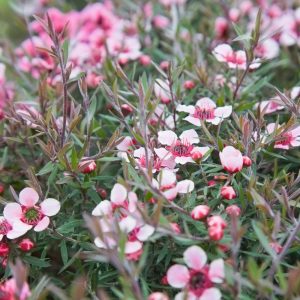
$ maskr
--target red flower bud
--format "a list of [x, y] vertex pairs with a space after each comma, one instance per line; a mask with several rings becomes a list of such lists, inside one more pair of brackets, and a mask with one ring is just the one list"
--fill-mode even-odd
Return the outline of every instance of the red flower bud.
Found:
[[33, 247], [34, 249], [35, 245], [33, 241], [27, 238], [25, 238], [20, 241], [18, 245], [21, 250], [25, 252], [30, 251]]
[[0, 255], [1, 257], [5, 257], [9, 254], [10, 250], [9, 246], [8, 244], [4, 242], [0, 242]]
[[243, 166], [248, 167], [252, 165], [252, 160], [247, 156], [243, 156]]
[[197, 152], [192, 153], [192, 159], [196, 162], [200, 162], [200, 160], [201, 160], [203, 156], [202, 153], [198, 152], [200, 151], [195, 151]]
[[127, 104], [122, 104], [121, 107], [122, 114], [126, 117], [127, 116], [133, 112], [133, 108]]
[[216, 185], [216, 181], [215, 180], [211, 180], [209, 181], [208, 182], [208, 186], [215, 186]]
[[224, 235], [224, 231], [222, 227], [220, 226], [212, 226], [208, 228], [208, 233], [211, 240], [218, 241], [222, 239]]
[[102, 199], [106, 199], [107, 195], [107, 193], [105, 189], [101, 188], [97, 188], [97, 191], [99, 195], [100, 195]]
[[0, 184], [0, 193], [1, 195], [4, 191], [4, 185]]
[[86, 161], [80, 162], [78, 166], [78, 167], [81, 172], [82, 173], [87, 174], [93, 172], [96, 168], [97, 166], [94, 160], [88, 160]]

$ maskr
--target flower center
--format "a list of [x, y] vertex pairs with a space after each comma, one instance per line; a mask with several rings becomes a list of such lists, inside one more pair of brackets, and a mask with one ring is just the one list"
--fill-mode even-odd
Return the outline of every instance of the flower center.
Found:
[[213, 285], [208, 276], [208, 269], [206, 268], [202, 269], [204, 270], [199, 271], [191, 270], [190, 273], [190, 280], [188, 285], [191, 292], [198, 297], [201, 296], [205, 289], [212, 287]]
[[286, 145], [290, 145], [290, 144], [293, 139], [293, 137], [291, 133], [284, 133], [279, 141], [278, 141], [274, 144]]
[[176, 143], [171, 146], [166, 148], [168, 150], [172, 153], [173, 156], [177, 156], [181, 157], [182, 156], [187, 157], [191, 155], [191, 151], [193, 150], [193, 145], [189, 144], [188, 142], [177, 140]]
[[22, 207], [23, 213], [23, 215], [21, 219], [24, 223], [31, 225], [36, 225], [43, 217], [43, 215], [39, 208], [34, 206], [35, 207]]
[[201, 108], [197, 106], [195, 108], [195, 113], [194, 111], [193, 117], [197, 118], [201, 120], [213, 119], [214, 117], [214, 109], [212, 108]]
[[6, 221], [8, 220], [2, 220], [0, 223], [0, 234], [2, 235], [6, 235], [12, 228], [12, 226]]

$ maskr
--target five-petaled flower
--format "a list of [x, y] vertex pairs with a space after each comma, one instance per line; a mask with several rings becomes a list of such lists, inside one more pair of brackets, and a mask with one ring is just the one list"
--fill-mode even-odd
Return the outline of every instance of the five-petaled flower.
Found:
[[216, 105], [209, 97], [204, 97], [197, 101], [195, 106], [189, 105], [178, 105], [177, 111], [189, 113], [189, 115], [183, 119], [196, 126], [201, 126], [201, 121], [205, 121], [217, 125], [225, 118], [227, 118], [231, 115], [232, 111], [232, 106], [216, 107]]
[[207, 256], [203, 249], [197, 246], [191, 246], [184, 252], [183, 259], [187, 266], [176, 264], [170, 267], [167, 272], [167, 279], [169, 284], [174, 288], [183, 289], [183, 291], [176, 295], [175, 299], [208, 300], [217, 300], [221, 299], [221, 292], [215, 286], [216, 283], [222, 283], [224, 278], [224, 263], [223, 259], [217, 259], [211, 262], [209, 266], [207, 263]]
[[189, 162], [196, 163], [192, 157], [194, 152], [200, 152], [203, 156], [209, 151], [209, 147], [197, 147], [193, 145], [199, 143], [199, 139], [198, 135], [195, 130], [192, 129], [184, 131], [178, 138], [175, 132], [169, 130], [163, 131], [158, 132], [158, 140], [161, 144], [167, 146], [164, 148], [159, 148], [155, 149], [157, 156], [162, 159], [168, 159], [172, 158], [177, 164], [185, 164]]
[[39, 197], [37, 192], [32, 188], [24, 188], [19, 195], [19, 203], [8, 203], [4, 208], [3, 214], [8, 223], [11, 225], [11, 231], [8, 231], [6, 235], [9, 238], [15, 238], [20, 236], [24, 234], [32, 228], [37, 232], [45, 230], [49, 225], [50, 221], [50, 217], [55, 215], [59, 212], [60, 208], [60, 202], [52, 198], [47, 198], [38, 205]]

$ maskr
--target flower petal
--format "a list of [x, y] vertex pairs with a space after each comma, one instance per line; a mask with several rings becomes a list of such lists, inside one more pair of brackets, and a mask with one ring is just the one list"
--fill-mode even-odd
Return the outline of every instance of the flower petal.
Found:
[[137, 234], [136, 235], [136, 236], [139, 240], [143, 242], [145, 241], [154, 233], [155, 229], [154, 227], [147, 224], [139, 228], [139, 230]]
[[109, 215], [112, 213], [112, 207], [111, 202], [107, 200], [103, 200], [96, 206], [92, 212], [93, 217], [94, 216], [98, 216]]
[[206, 109], [212, 109], [216, 108], [216, 105], [214, 101], [207, 97], [205, 97], [200, 99], [196, 102], [196, 106], [202, 109], [208, 110]]
[[187, 130], [182, 133], [179, 137], [181, 140], [182, 141], [186, 142], [190, 144], [199, 143], [199, 140], [200, 142], [197, 132], [193, 129], [189, 129], [191, 130]]
[[56, 215], [59, 211], [61, 207], [61, 205], [59, 201], [55, 199], [51, 198], [47, 198], [40, 204], [42, 213], [47, 216], [52, 216]]
[[177, 183], [177, 189], [178, 193], [184, 194], [189, 193], [194, 190], [194, 182], [190, 180], [183, 180]]
[[15, 203], [8, 203], [4, 208], [3, 213], [4, 217], [11, 223], [12, 221], [20, 219], [22, 216], [22, 209], [20, 205], [21, 204]]
[[187, 157], [181, 156], [183, 157], [175, 157], [175, 161], [177, 164], [181, 164], [183, 165], [189, 162], [191, 163], [195, 163], [195, 162], [191, 157]]
[[187, 267], [179, 264], [175, 264], [168, 269], [167, 274], [167, 279], [169, 284], [173, 287], [178, 288], [182, 288], [186, 286], [190, 278], [190, 276], [189, 271]]
[[127, 192], [126, 188], [122, 185], [118, 183], [117, 184], [116, 183], [111, 191], [111, 193], [110, 198], [113, 203], [117, 205], [122, 205], [126, 199], [127, 197]]
[[183, 119], [194, 125], [199, 127], [201, 126], [201, 122], [200, 119], [190, 116], [188, 116]]
[[164, 159], [169, 159], [171, 156], [172, 158], [172, 156], [171, 152], [164, 148], [154, 148], [154, 150], [157, 156], [161, 159], [166, 160]]
[[159, 131], [158, 134], [158, 141], [163, 145], [169, 145], [169, 146], [173, 144], [177, 140], [177, 136], [174, 132], [170, 130], [165, 130], [167, 131]]
[[176, 110], [180, 112], [184, 112], [192, 114], [195, 112], [195, 107], [191, 105], [178, 105], [176, 109]]
[[224, 278], [224, 263], [223, 259], [217, 259], [213, 261], [212, 261], [210, 265], [209, 272], [208, 274], [211, 281], [215, 283], [222, 283]]
[[176, 182], [176, 177], [175, 173], [169, 170], [165, 169], [159, 173], [158, 178], [157, 178], [161, 188], [165, 188], [174, 186]]
[[207, 258], [205, 251], [201, 248], [197, 246], [190, 246], [184, 253], [184, 260], [188, 267], [190, 268], [198, 271], [202, 269], [205, 264], [206, 264]]
[[46, 216], [34, 227], [34, 231], [39, 232], [43, 231], [44, 230], [49, 226], [50, 220], [48, 216]]
[[122, 232], [128, 233], [132, 231], [136, 226], [137, 222], [134, 217], [128, 216], [124, 218], [119, 222], [119, 226]]
[[128, 254], [134, 253], [138, 251], [142, 248], [142, 243], [138, 241], [132, 241], [134, 242], [127, 241], [125, 245], [125, 253]]
[[222, 107], [219, 107], [214, 110], [214, 115], [217, 117], [223, 118], [227, 118], [231, 115], [232, 111], [232, 106], [226, 106]]
[[39, 195], [38, 194], [34, 189], [30, 188], [25, 188], [20, 192], [19, 197], [19, 202], [23, 205], [28, 207], [32, 207], [33, 206], [37, 203], [39, 199]]
[[200, 295], [199, 300], [220, 300], [222, 295], [221, 296], [221, 291], [220, 293], [219, 289], [215, 288], [207, 288], [209, 289], [205, 289], [201, 296]]

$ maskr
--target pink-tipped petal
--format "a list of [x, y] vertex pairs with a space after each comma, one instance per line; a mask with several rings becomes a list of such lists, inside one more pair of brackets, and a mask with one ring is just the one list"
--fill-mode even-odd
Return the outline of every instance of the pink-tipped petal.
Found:
[[178, 105], [176, 109], [179, 112], [184, 112], [192, 114], [195, 112], [195, 107], [191, 105]]
[[159, 184], [160, 182], [160, 187], [165, 188], [174, 186], [174, 185], [176, 182], [176, 177], [175, 173], [169, 170], [165, 169], [159, 173], [158, 178], [157, 177]]
[[194, 182], [190, 180], [184, 180], [177, 183], [177, 189], [178, 193], [183, 194], [189, 193], [193, 191], [194, 189]]
[[182, 288], [186, 286], [189, 281], [190, 277], [189, 271], [187, 267], [184, 266], [179, 264], [175, 264], [168, 269], [167, 274], [167, 279], [169, 284], [173, 287], [178, 288]]
[[190, 246], [184, 253], [184, 260], [188, 267], [190, 268], [198, 271], [202, 269], [205, 264], [206, 264], [207, 258], [205, 251], [201, 248], [197, 246]]
[[216, 105], [214, 101], [207, 97], [205, 97], [200, 99], [196, 102], [196, 106], [202, 109], [208, 110], [206, 109], [212, 109], [216, 108]]
[[8, 203], [4, 208], [3, 213], [4, 217], [11, 223], [12, 221], [20, 219], [22, 216], [22, 210], [21, 206], [17, 203]]
[[232, 111], [232, 106], [226, 106], [222, 107], [219, 107], [215, 109], [214, 114], [217, 117], [219, 117], [223, 119], [223, 118], [227, 118], [231, 115]]
[[127, 197], [127, 192], [126, 188], [122, 185], [118, 183], [117, 184], [116, 183], [111, 191], [111, 193], [110, 198], [113, 203], [117, 205], [122, 205], [126, 199]]
[[214, 288], [207, 288], [209, 289], [205, 289], [201, 296], [200, 295], [199, 300], [220, 300], [222, 296], [220, 291], [218, 290], [220, 289]]
[[174, 132], [170, 130], [165, 130], [167, 131], [159, 131], [158, 134], [158, 141], [163, 145], [167, 145], [169, 146], [173, 144], [177, 140], [177, 136]]
[[126, 241], [125, 248], [125, 253], [127, 254], [131, 254], [136, 252], [142, 249], [142, 243], [138, 241], [134, 241], [132, 242], [128, 241], [127, 243]]
[[56, 215], [59, 211], [61, 206], [59, 201], [55, 199], [51, 198], [47, 198], [40, 204], [42, 213], [47, 216], [52, 216]]
[[149, 237], [153, 234], [155, 230], [154, 227], [146, 224], [146, 225], [143, 226], [139, 228], [139, 230], [136, 236], [137, 236], [138, 239], [143, 242], [147, 240], [148, 240]]
[[96, 206], [92, 212], [93, 217], [94, 216], [98, 216], [109, 215], [112, 213], [112, 207], [111, 202], [107, 200], [103, 200]]
[[197, 133], [194, 129], [190, 129], [185, 131], [179, 136], [180, 140], [186, 142], [190, 144], [199, 143], [199, 141], [200, 141]]
[[46, 216], [34, 227], [34, 231], [39, 232], [43, 231], [44, 230], [49, 226], [50, 220], [48, 216]]
[[213, 261], [212, 261], [210, 265], [209, 272], [209, 274], [208, 274], [211, 281], [215, 283], [222, 283], [224, 279], [224, 263], [223, 259], [217, 259]]
[[27, 207], [31, 207], [35, 205], [38, 201], [39, 200], [39, 196], [37, 192], [34, 189], [30, 188], [25, 188], [20, 192], [19, 197], [19, 202], [23, 205]]
[[200, 119], [190, 116], [188, 116], [183, 119], [194, 125], [199, 127], [201, 126], [201, 122]]

